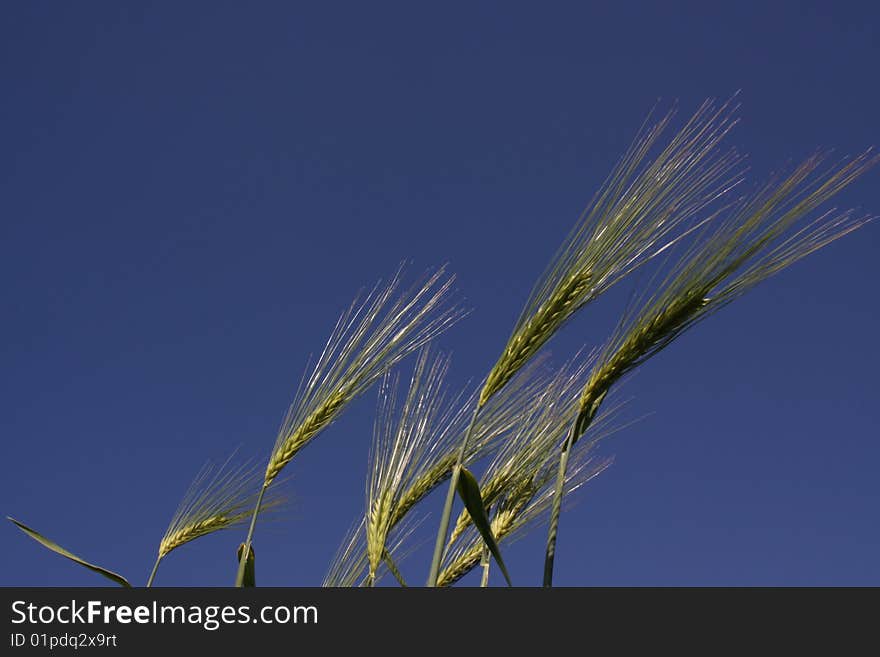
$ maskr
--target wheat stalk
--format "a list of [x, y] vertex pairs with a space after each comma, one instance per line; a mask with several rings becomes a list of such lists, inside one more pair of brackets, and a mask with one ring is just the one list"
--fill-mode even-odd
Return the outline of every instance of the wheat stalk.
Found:
[[[501, 444], [483, 478], [481, 490], [487, 503], [500, 503], [505, 499], [515, 499], [538, 480], [543, 487], [552, 471], [553, 458], [562, 440], [567, 422], [577, 413], [577, 401], [591, 360], [567, 366], [551, 374], [544, 368], [535, 367], [520, 373], [497, 400], [512, 395], [511, 403], [496, 404], [494, 399], [481, 422], [498, 428], [494, 431], [481, 428], [476, 444], [486, 445], [485, 449], [477, 449], [478, 454], [484, 454]], [[372, 500], [394, 500], [392, 504], [378, 512], [376, 501], [366, 507], [392, 519], [386, 522], [376, 521], [377, 526], [394, 528], [401, 521], [407, 527], [406, 514], [431, 491], [418, 484], [433, 476], [436, 486], [449, 476], [446, 465], [452, 457], [469, 403], [459, 404], [453, 415], [458, 418], [451, 432], [448, 424], [420, 420], [432, 417], [420, 403], [423, 396], [428, 407], [433, 405], [428, 394], [413, 394], [412, 386], [403, 405], [420, 411], [408, 415], [404, 413], [389, 416], [388, 409], [395, 407], [393, 396], [394, 384], [390, 379], [380, 389], [380, 407], [374, 439], [385, 447], [374, 447], [371, 483]], [[383, 565], [381, 541], [376, 541], [372, 550], [367, 549], [372, 535], [368, 529], [370, 518], [364, 518], [358, 526], [359, 536], [349, 535], [337, 553], [325, 582], [329, 586], [371, 585], [374, 580], [370, 573], [371, 566], [377, 569]], [[610, 409], [593, 425], [590, 444], [583, 447], [587, 452], [613, 431], [605, 426], [616, 409]], [[442, 457], [432, 463], [430, 458], [412, 458], [422, 452], [412, 448], [408, 436], [418, 436], [417, 446], [429, 440]], [[437, 362], [426, 360], [424, 353], [414, 371], [413, 382], [425, 393], [426, 375]], [[465, 512], [459, 520], [450, 546], [470, 527], [470, 519]], [[401, 481], [393, 489], [404, 493], [383, 494], [379, 481]], [[396, 540], [392, 553], [399, 550], [411, 532], [407, 531], [403, 537]], [[376, 455], [386, 455], [377, 466]], [[396, 459], [390, 457], [395, 453], [401, 456]], [[399, 505], [407, 500], [406, 509]], [[396, 425], [389, 417], [398, 419]], [[447, 446], [437, 450], [438, 444]]]
[[692, 247], [668, 276], [657, 292], [645, 302], [641, 310], [624, 318], [615, 334], [607, 344], [582, 393], [578, 424], [584, 428], [614, 382], [664, 348], [683, 332], [731, 302], [759, 283], [804, 257], [860, 227], [871, 218], [854, 216], [852, 212], [826, 212], [801, 228], [793, 230], [797, 223], [880, 160], [867, 152], [830, 171], [816, 175], [822, 160], [820, 156], [810, 157], [781, 182], [768, 184], [752, 197], [742, 199], [713, 233]]
[[379, 283], [363, 301], [357, 300], [340, 318], [313, 370], [290, 407], [278, 435], [265, 475], [265, 486], [269, 484], [300, 450], [337, 417], [344, 407], [402, 359], [433, 339], [463, 316], [461, 308], [447, 303], [455, 276], [446, 276], [444, 266], [425, 281], [392, 300], [400, 285], [400, 270], [384, 288]]
[[459, 307], [448, 302], [454, 278], [442, 268], [394, 299], [399, 290], [402, 270], [398, 271], [387, 285], [377, 284], [363, 301], [357, 300], [340, 318], [312, 372], [303, 382], [283, 422], [267, 465], [262, 488], [257, 498], [240, 561], [236, 584], [241, 584], [263, 494], [292, 458], [337, 417], [344, 407], [402, 359], [429, 342], [461, 318], [465, 312]]
[[443, 384], [449, 365], [449, 357], [442, 355], [434, 356], [426, 347], [419, 355], [404, 402], [399, 404], [397, 398], [398, 377], [386, 373], [379, 395], [379, 407], [375, 424], [367, 489], [367, 502], [365, 519], [366, 545], [369, 568], [368, 585], [373, 583], [379, 565], [385, 559], [387, 538], [398, 516], [403, 495], [423, 471], [431, 470], [437, 458], [446, 452], [467, 418], [457, 399], [447, 404], [443, 390]]
[[736, 122], [731, 116], [733, 109], [729, 103], [718, 109], [708, 100], [653, 161], [646, 163], [647, 157], [673, 116], [672, 111], [650, 128], [643, 127], [533, 290], [500, 357], [489, 373], [480, 396], [481, 405], [500, 389], [510, 378], [553, 334], [568, 318], [634, 269], [666, 249], [682, 226], [739, 182], [741, 176], [734, 171], [739, 160], [734, 152], [722, 153], [717, 150], [719, 143]]
[[[159, 563], [172, 551], [196, 539], [211, 533], [240, 525], [249, 518], [262, 483], [262, 469], [249, 464], [233, 466], [231, 457], [218, 466], [209, 462], [200, 471], [190, 485], [159, 543], [158, 556], [147, 586], [152, 585]], [[283, 496], [273, 493], [262, 505], [262, 512], [276, 508], [284, 502]]]
[[[742, 176], [736, 170], [741, 159], [733, 152], [721, 153], [717, 146], [737, 121], [731, 117], [735, 109], [729, 101], [720, 107], [707, 100], [653, 160], [649, 155], [675, 113], [669, 112], [651, 127], [647, 119], [630, 147], [598, 192], [534, 288], [500, 356], [486, 378], [473, 417], [475, 423], [482, 408], [537, 352], [572, 315], [635, 269], [665, 250], [693, 228], [687, 228], [688, 223], [737, 184]], [[461, 464], [460, 458], [453, 468], [437, 535], [427, 586], [435, 585], [443, 555]], [[470, 433], [466, 432], [461, 451], [462, 457], [466, 451]]]
[[646, 300], [641, 310], [624, 317], [618, 329], [607, 344], [581, 395], [580, 408], [560, 457], [557, 482], [558, 496], [552, 507], [545, 561], [545, 587], [551, 584], [567, 452], [588, 427], [613, 384], [627, 373], [664, 348], [685, 331], [743, 294], [754, 286], [797, 261], [858, 228], [868, 221], [870, 217], [857, 217], [850, 211], [839, 213], [830, 210], [797, 229], [798, 223], [880, 160], [868, 152], [823, 173], [818, 170], [823, 158], [819, 155], [808, 158], [789, 175], [766, 185], [751, 197], [744, 197], [728, 209], [729, 214], [709, 235], [692, 246], [653, 296]]

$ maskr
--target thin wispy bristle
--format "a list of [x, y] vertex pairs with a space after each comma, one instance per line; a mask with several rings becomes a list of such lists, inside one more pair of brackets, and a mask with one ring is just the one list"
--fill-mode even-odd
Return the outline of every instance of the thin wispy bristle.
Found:
[[322, 583], [322, 587], [343, 587], [347, 588], [359, 586], [365, 579], [368, 568], [365, 544], [365, 519], [362, 515], [359, 521], [350, 528], [333, 557], [327, 573]]
[[480, 396], [480, 405], [485, 404], [540, 348], [569, 317], [626, 275], [664, 250], [688, 231], [687, 224], [741, 181], [741, 174], [736, 170], [741, 160], [733, 151], [721, 152], [717, 146], [736, 122], [732, 115], [735, 109], [730, 102], [718, 108], [708, 100], [684, 127], [651, 162], [646, 160], [673, 116], [672, 111], [650, 127], [644, 126], [629, 149], [604, 184], [534, 289], [500, 357], [488, 376]]
[[344, 407], [403, 358], [432, 340], [463, 316], [464, 310], [448, 302], [455, 278], [441, 267], [437, 272], [394, 299], [400, 287], [401, 270], [385, 285], [377, 284], [364, 300], [356, 300], [340, 318], [313, 370], [304, 382], [289, 410], [280, 430], [264, 478], [264, 486], [268, 486], [297, 453], [337, 417]]

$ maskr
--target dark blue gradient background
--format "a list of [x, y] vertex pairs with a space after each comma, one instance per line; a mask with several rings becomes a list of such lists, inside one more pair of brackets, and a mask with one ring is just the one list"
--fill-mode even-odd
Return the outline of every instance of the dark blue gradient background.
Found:
[[[503, 345], [533, 282], [657, 99], [679, 100], [683, 117], [708, 96], [725, 98], [741, 88], [742, 122], [728, 141], [749, 154], [754, 180], [824, 147], [845, 155], [878, 144], [879, 9], [876, 3], [420, 3], [246, 3], [24, 2], [4, 4], [0, 26], [0, 301], [0, 506], [75, 552], [144, 583], [160, 537], [188, 482], [206, 459], [224, 459], [232, 449], [264, 459], [310, 353], [320, 349], [339, 312], [359, 290], [411, 259], [414, 273], [448, 260], [473, 314], [439, 341], [453, 352], [453, 385], [484, 376]], [[646, 417], [604, 445], [617, 463], [584, 490], [562, 521], [556, 582], [567, 585], [880, 585], [880, 446], [877, 439], [880, 225], [874, 224], [798, 264], [686, 335], [619, 388], [629, 418]], [[275, 586], [319, 585], [339, 541], [362, 508], [375, 393], [373, 389], [298, 457], [287, 470], [294, 502], [285, 520], [257, 528], [257, 580]], [[3, 585], [99, 585], [105, 581], [44, 550], [6, 523], [1, 532]], [[203, 539], [171, 555], [158, 574], [157, 585], [230, 585], [242, 529]], [[632, 277], [577, 317], [550, 344], [556, 363], [605, 338], [640, 278]], [[545, 532], [540, 528], [505, 549], [516, 584], [540, 583]], [[838, 204], [880, 214], [880, 170], [874, 170], [840, 195]], [[415, 584], [425, 581], [440, 495], [424, 506], [436, 513], [419, 531], [426, 543], [402, 568]]]

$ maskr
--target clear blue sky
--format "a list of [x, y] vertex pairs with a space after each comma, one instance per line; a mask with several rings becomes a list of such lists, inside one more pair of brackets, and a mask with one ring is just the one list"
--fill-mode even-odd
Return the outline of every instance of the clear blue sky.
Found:
[[[419, 269], [448, 261], [473, 314], [439, 341], [453, 352], [453, 385], [484, 376], [506, 339], [533, 282], [658, 97], [679, 101], [685, 115], [707, 96], [726, 97], [742, 89], [742, 122], [729, 141], [749, 154], [754, 179], [825, 146], [845, 155], [879, 143], [880, 9], [876, 3], [564, 3], [315, 3], [235, 3], [29, 2], [4, 5], [0, 29], [0, 282], [0, 502], [3, 509], [84, 556], [143, 584], [165, 526], [193, 475], [207, 458], [222, 459], [234, 448], [264, 459], [306, 362], [360, 286], [387, 275], [406, 257]], [[874, 224], [797, 265], [692, 331], [638, 371], [620, 391], [632, 416], [651, 415], [605, 444], [617, 463], [587, 488], [562, 522], [556, 582], [573, 585], [769, 585], [880, 584], [880, 446], [878, 435], [880, 224]], [[346, 529], [361, 510], [375, 396], [372, 390], [291, 464], [290, 492], [297, 498], [286, 522], [257, 530], [258, 579], [266, 585], [317, 585]], [[38, 547], [8, 524], [0, 529], [4, 585], [94, 585], [105, 581]], [[226, 585], [234, 578], [234, 549], [245, 532], [236, 530], [183, 547], [163, 564], [157, 584]], [[557, 361], [603, 340], [637, 281], [635, 277], [580, 315], [549, 345]], [[541, 529], [506, 549], [516, 583], [540, 583], [544, 535]], [[874, 170], [840, 196], [840, 204], [880, 214], [880, 171]], [[403, 566], [413, 581], [424, 581], [429, 563], [423, 552]]]

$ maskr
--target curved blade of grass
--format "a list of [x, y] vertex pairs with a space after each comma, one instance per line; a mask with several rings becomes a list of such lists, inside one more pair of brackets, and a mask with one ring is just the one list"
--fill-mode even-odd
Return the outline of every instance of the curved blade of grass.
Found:
[[483, 503], [478, 482], [468, 469], [461, 466], [460, 475], [456, 487], [459, 495], [472, 519], [474, 525], [478, 530], [486, 546], [493, 555], [507, 582], [508, 586], [513, 586], [499, 548], [493, 535], [487, 512]]
[[43, 536], [36, 531], [11, 517], [7, 516], [7, 519], [17, 526], [24, 533], [50, 550], [74, 562], [115, 582], [121, 586], [131, 588], [131, 584], [121, 575], [88, 562], [73, 554], [49, 539]]
[[[241, 586], [246, 587], [255, 587], [255, 559], [253, 547], [252, 545], [248, 550], [245, 562], [244, 572]], [[237, 559], [240, 564], [242, 560], [242, 555], [245, 549], [245, 544], [241, 543], [237, 550]]]

